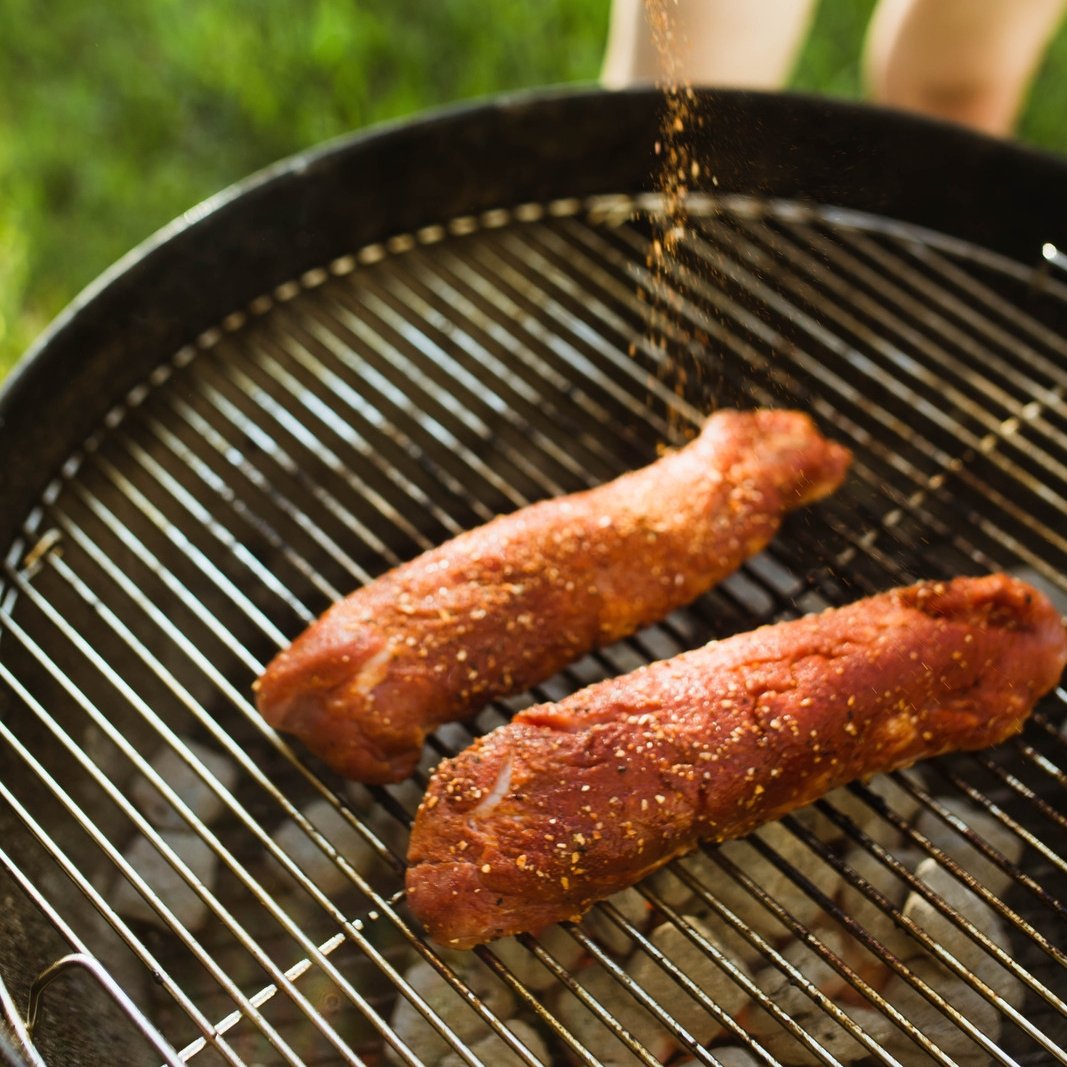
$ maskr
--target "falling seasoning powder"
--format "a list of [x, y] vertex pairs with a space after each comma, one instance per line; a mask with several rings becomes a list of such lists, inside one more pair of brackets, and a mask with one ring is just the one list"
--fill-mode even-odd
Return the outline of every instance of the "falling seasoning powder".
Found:
[[[664, 108], [655, 149], [659, 164], [653, 179], [661, 198], [661, 211], [650, 214], [651, 236], [646, 261], [648, 272], [647, 289], [640, 289], [637, 296], [647, 304], [646, 341], [657, 361], [659, 378], [675, 393], [710, 410], [706, 355], [709, 340], [706, 334], [687, 321], [683, 313], [685, 291], [696, 268], [693, 257], [685, 253], [690, 230], [687, 200], [691, 188], [699, 181], [708, 168], [696, 158], [693, 131], [705, 125], [692, 86], [682, 79], [680, 58], [685, 46], [676, 28], [672, 0], [645, 0], [646, 16], [660, 61]], [[678, 438], [686, 432], [679, 423], [672, 422], [671, 433]]]

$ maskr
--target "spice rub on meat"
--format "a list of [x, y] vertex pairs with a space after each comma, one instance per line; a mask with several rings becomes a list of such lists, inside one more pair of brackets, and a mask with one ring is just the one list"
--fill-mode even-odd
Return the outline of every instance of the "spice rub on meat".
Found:
[[840, 484], [850, 461], [849, 450], [824, 438], [805, 414], [785, 410], [723, 411], [710, 416], [699, 436], [683, 448], [596, 489], [535, 504], [470, 531], [393, 570], [333, 606], [272, 661], [256, 685], [258, 709], [271, 725], [294, 734], [342, 775], [369, 782], [397, 782], [415, 770], [426, 734], [442, 723], [470, 715], [493, 698], [524, 690], [587, 652], [654, 622], [714, 585], [770, 542], [786, 512], [830, 493]]
[[999, 575], [916, 585], [798, 620], [759, 628], [587, 688], [558, 703], [529, 708], [437, 768], [416, 817], [410, 843], [407, 894], [410, 907], [434, 940], [448, 947], [466, 947], [580, 916], [591, 904], [634, 882], [701, 841], [731, 839], [814, 799], [836, 786], [952, 750], [985, 748], [1017, 732], [1037, 699], [1055, 685], [1067, 661], [1067, 640], [1062, 621], [1045, 596], [1020, 580]]

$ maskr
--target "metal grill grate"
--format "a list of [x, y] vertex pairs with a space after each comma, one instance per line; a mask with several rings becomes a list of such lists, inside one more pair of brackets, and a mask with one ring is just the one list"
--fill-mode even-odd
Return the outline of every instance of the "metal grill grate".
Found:
[[33, 1037], [56, 1062], [194, 1062], [198, 1064], [601, 1063], [1067, 1063], [1062, 838], [1066, 752], [1059, 689], [1015, 743], [848, 788], [738, 843], [702, 851], [596, 908], [583, 923], [457, 955], [433, 952], [407, 914], [401, 892], [407, 828], [433, 761], [501, 722], [521, 700], [490, 707], [472, 726], [441, 729], [415, 781], [373, 790], [340, 782], [270, 731], [252, 709], [249, 686], [269, 656], [341, 593], [460, 530], [532, 500], [595, 484], [649, 460], [677, 421], [694, 423], [709, 404], [800, 406], [857, 453], [847, 487], [816, 510], [792, 518], [769, 550], [716, 590], [655, 628], [585, 659], [529, 696], [540, 701], [718, 636], [925, 577], [1003, 569], [1021, 573], [1067, 605], [1067, 410], [1064, 395], [1066, 289], [1055, 280], [952, 239], [867, 215], [742, 198], [692, 200], [691, 269], [670, 279], [680, 335], [705, 337], [703, 373], [682, 397], [664, 376], [661, 349], [642, 340], [647, 302], [660, 290], [646, 268], [652, 198], [605, 197], [488, 213], [362, 249], [255, 302], [175, 356], [113, 411], [26, 517], [23, 540], [8, 549], [0, 623], [0, 672], [20, 709], [0, 725], [0, 855], [9, 883], [1, 972], [21, 998], [47, 962], [63, 959], [31, 987]]

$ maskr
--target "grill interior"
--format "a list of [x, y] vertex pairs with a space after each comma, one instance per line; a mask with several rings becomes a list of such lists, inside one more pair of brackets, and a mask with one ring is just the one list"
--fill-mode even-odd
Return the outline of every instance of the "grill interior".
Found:
[[[434, 952], [406, 912], [402, 891], [407, 829], [433, 762], [507, 719], [511, 711], [718, 637], [923, 578], [1004, 569], [1032, 580], [1067, 608], [1067, 412], [1064, 395], [1066, 289], [1052, 276], [950, 237], [861, 213], [744, 197], [693, 197], [684, 271], [657, 282], [646, 268], [656, 198], [618, 196], [534, 204], [455, 219], [357, 250], [255, 300], [164, 362], [114, 409], [42, 494], [7, 553], [0, 619], [0, 676], [15, 698], [0, 726], [0, 843], [7, 917], [0, 942], [5, 1012], [17, 1036], [32, 1004], [33, 1043], [46, 1062], [243, 1064], [428, 1063], [1067, 1063], [1066, 959], [1055, 934], [1065, 920], [1063, 689], [1048, 697], [1019, 738], [991, 752], [947, 758], [842, 790], [737, 844], [706, 848], [594, 909], [584, 921], [461, 954]], [[720, 587], [660, 625], [589, 657], [531, 693], [437, 732], [415, 781], [377, 789], [343, 782], [263, 725], [250, 702], [250, 684], [268, 658], [338, 596], [459, 531], [537, 499], [590, 486], [641, 464], [714, 405], [803, 407], [857, 455], [849, 480], [833, 498], [789, 519], [773, 545]], [[676, 317], [665, 350], [694, 360], [683, 388], [645, 332], [649, 301], [664, 300]]]

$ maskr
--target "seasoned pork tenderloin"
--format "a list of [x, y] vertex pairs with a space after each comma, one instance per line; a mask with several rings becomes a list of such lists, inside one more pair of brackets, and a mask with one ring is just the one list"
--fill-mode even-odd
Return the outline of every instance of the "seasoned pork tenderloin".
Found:
[[946, 752], [992, 746], [1018, 731], [1037, 699], [1057, 683], [1067, 659], [1067, 639], [1061, 619], [1044, 595], [1022, 581], [1000, 575], [917, 584], [810, 617], [756, 629], [587, 688], [558, 703], [531, 707], [437, 768], [418, 812], [410, 841], [407, 894], [410, 907], [434, 940], [449, 947], [465, 947], [572, 918], [699, 843], [737, 837], [848, 782]]
[[291, 733], [342, 775], [368, 782], [393, 782], [410, 775], [418, 761], [426, 734], [439, 725], [474, 713], [495, 697], [522, 691], [594, 648], [611, 642], [657, 620], [716, 584], [769, 542], [786, 512], [832, 492], [841, 483], [851, 458], [847, 449], [824, 438], [806, 415], [782, 409], [750, 412], [721, 411], [710, 417], [697, 439], [648, 466], [592, 490], [535, 504], [476, 528], [391, 571], [334, 605], [270, 663], [256, 685], [258, 708], [272, 726]]

